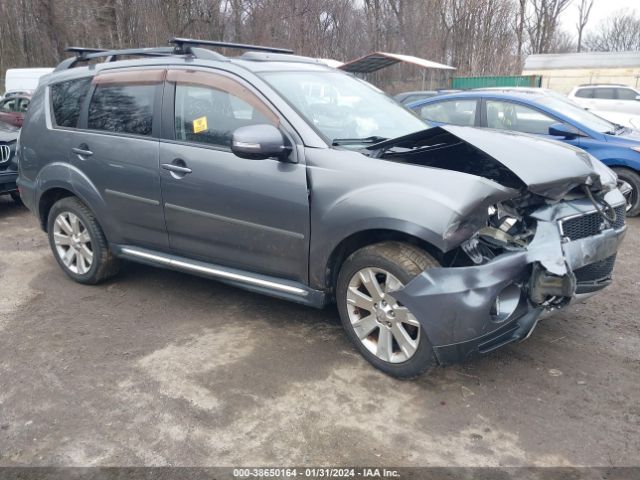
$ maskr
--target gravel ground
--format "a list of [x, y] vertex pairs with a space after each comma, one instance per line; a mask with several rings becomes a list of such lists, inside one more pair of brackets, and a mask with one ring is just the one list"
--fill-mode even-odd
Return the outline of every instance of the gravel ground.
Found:
[[192, 466], [289, 465], [472, 466], [625, 466], [640, 465], [640, 323], [638, 315], [640, 284], [640, 219], [630, 219], [628, 235], [617, 262], [614, 284], [604, 293], [541, 322], [530, 339], [463, 365], [440, 369], [415, 381], [400, 382], [375, 371], [353, 350], [343, 334], [334, 308], [318, 311], [182, 274], [128, 263], [116, 278], [100, 286], [82, 286], [66, 278], [55, 262], [32, 214], [0, 197], [0, 465], [177, 465]]

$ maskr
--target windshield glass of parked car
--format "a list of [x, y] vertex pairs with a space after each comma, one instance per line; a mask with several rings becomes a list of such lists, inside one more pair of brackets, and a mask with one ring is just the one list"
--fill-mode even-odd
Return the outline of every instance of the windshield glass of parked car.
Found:
[[356, 139], [364, 139], [364, 143], [397, 137], [429, 128], [424, 122], [375, 87], [350, 75], [338, 72], [325, 71], [317, 72], [288, 72], [264, 72], [263, 77], [310, 123], [331, 142], [338, 144], [349, 144], [349, 142], [340, 142], [335, 140]]
[[600, 117], [578, 106], [571, 102], [556, 98], [552, 96], [545, 96], [537, 100], [538, 103], [563, 114], [578, 123], [590, 129], [603, 133], [616, 132], [616, 126]]

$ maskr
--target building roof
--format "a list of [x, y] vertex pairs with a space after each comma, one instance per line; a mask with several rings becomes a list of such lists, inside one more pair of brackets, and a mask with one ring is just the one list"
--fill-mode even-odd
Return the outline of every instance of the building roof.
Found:
[[340, 69], [354, 73], [370, 73], [397, 63], [402, 62], [413, 64], [424, 68], [444, 70], [454, 70], [456, 68], [414, 56], [382, 52], [373, 52], [363, 57], [350, 61], [339, 67]]
[[640, 51], [628, 51], [626, 52], [594, 52], [559, 54], [540, 54], [530, 55], [525, 59], [524, 71], [528, 71], [581, 68], [618, 68], [633, 67], [640, 68]]

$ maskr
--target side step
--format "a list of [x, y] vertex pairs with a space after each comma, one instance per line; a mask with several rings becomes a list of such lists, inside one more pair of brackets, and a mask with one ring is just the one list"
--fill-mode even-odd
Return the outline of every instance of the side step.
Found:
[[322, 308], [325, 304], [325, 296], [324, 292], [312, 289], [299, 282], [234, 269], [213, 264], [137, 247], [113, 245], [113, 250], [120, 257], [141, 263], [191, 273], [208, 278], [212, 278], [245, 289], [315, 307]]

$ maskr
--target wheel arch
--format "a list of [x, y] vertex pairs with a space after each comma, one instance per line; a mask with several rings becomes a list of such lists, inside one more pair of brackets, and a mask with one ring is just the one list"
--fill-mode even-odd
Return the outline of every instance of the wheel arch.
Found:
[[110, 232], [117, 231], [105, 201], [98, 189], [84, 173], [73, 165], [61, 162], [55, 162], [44, 167], [36, 179], [37, 187], [37, 194], [36, 198], [37, 214], [43, 230], [47, 231], [47, 220], [51, 208], [59, 199], [71, 196], [78, 198], [93, 214], [102, 228], [107, 239], [111, 241]]
[[399, 230], [384, 228], [373, 228], [355, 232], [341, 240], [332, 250], [325, 263], [324, 278], [324, 289], [332, 296], [334, 292], [340, 267], [348, 257], [356, 251], [367, 246], [387, 241], [396, 241], [413, 245], [425, 251], [442, 263], [444, 253], [432, 244], [422, 238], [407, 232]]
[[51, 209], [55, 203], [63, 198], [70, 197], [78, 197], [74, 192], [67, 188], [61, 187], [51, 187], [42, 193], [38, 202], [38, 215], [41, 227], [43, 231], [47, 232], [48, 228], [48, 217]]

